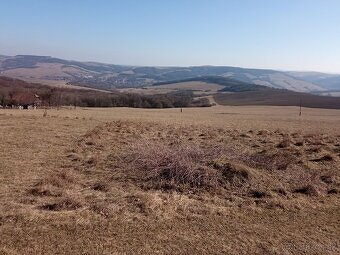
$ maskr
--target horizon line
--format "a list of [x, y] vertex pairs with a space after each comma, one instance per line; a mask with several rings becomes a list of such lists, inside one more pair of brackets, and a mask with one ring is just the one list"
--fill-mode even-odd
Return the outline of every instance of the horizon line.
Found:
[[0, 56], [7, 57], [29, 56], [34, 57], [39, 57], [54, 58], [63, 60], [67, 61], [71, 61], [87, 63], [93, 63], [111, 65], [131, 67], [143, 67], [166, 68], [179, 68], [202, 67], [228, 67], [244, 69], [267, 70], [277, 71], [282, 72], [295, 72], [318, 73], [323, 73], [327, 74], [340, 75], [340, 70], [339, 72], [325, 71], [302, 69], [299, 70], [295, 69], [296, 70], [282, 68], [274, 69], [276, 68], [260, 67], [248, 67], [233, 65], [216, 65], [212, 64], [192, 65], [141, 65], [121, 64], [117, 64], [105, 62], [105, 61], [101, 62], [97, 60], [84, 60], [68, 59], [60, 57], [49, 55], [24, 54], [8, 55], [0, 54]]

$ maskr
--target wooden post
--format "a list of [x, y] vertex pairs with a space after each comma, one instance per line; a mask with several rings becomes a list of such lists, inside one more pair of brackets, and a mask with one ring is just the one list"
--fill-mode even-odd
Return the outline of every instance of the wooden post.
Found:
[[300, 107], [299, 116], [303, 115], [302, 114], [302, 100], [300, 98]]

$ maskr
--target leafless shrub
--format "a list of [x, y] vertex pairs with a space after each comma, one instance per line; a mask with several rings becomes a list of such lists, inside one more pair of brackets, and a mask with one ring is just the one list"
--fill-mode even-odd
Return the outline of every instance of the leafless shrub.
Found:
[[169, 189], [180, 189], [184, 187], [199, 188], [209, 188], [218, 186], [221, 181], [223, 181], [223, 173], [211, 165], [213, 161], [221, 156], [221, 150], [214, 148], [202, 148], [197, 145], [187, 145], [183, 144], [169, 145], [157, 142], [143, 141], [132, 144], [127, 147], [119, 161], [129, 169], [133, 170], [144, 179], [152, 183], [154, 188]]

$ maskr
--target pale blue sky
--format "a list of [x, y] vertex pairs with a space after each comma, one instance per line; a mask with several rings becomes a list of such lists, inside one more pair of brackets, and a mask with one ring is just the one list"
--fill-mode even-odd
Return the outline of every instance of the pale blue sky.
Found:
[[49, 55], [67, 59], [84, 60], [133, 65], [223, 65], [290, 70], [316, 70], [340, 73], [340, 0], [110, 0], [0, 0], [0, 54], [10, 55], [23, 54]]

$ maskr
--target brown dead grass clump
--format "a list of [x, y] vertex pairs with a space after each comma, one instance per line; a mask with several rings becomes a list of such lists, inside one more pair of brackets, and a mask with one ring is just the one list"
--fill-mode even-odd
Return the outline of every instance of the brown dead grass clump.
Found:
[[319, 195], [319, 191], [318, 190], [315, 186], [315, 185], [310, 184], [299, 188], [296, 188], [294, 191], [294, 193], [299, 193], [304, 194], [310, 196], [317, 196]]
[[208, 188], [217, 187], [223, 178], [222, 173], [212, 166], [212, 162], [221, 156], [220, 150], [215, 148], [202, 148], [197, 145], [189, 145], [177, 144], [169, 145], [158, 142], [150, 142], [146, 140], [128, 145], [120, 161], [128, 169], [132, 170], [143, 179], [151, 183], [153, 188], [170, 189], [181, 189], [185, 187], [198, 188]]
[[54, 185], [48, 184], [39, 184], [41, 183], [37, 184], [32, 188], [29, 191], [29, 193], [35, 196], [53, 196], [57, 197], [62, 196], [63, 192], [63, 191], [61, 188], [53, 186]]
[[64, 187], [67, 185], [74, 183], [76, 183], [78, 180], [77, 176], [73, 172], [65, 170], [64, 171], [60, 171], [52, 174], [41, 181], [42, 184], [47, 183], [53, 185], [57, 187]]
[[235, 186], [241, 186], [245, 183], [251, 182], [250, 181], [252, 177], [251, 170], [247, 167], [241, 164], [234, 163], [228, 162], [217, 162], [213, 164], [215, 168], [221, 171], [223, 176], [227, 181]]
[[324, 140], [323, 142], [323, 137], [319, 134], [308, 134], [310, 135], [305, 135], [306, 142], [311, 145], [319, 146], [321, 145], [325, 145]]
[[333, 155], [329, 154], [327, 154], [319, 158], [313, 159], [310, 161], [317, 162], [325, 162], [325, 161], [327, 162], [334, 161], [334, 159]]
[[286, 148], [290, 146], [292, 142], [291, 139], [289, 135], [284, 135], [283, 139], [282, 140], [278, 145], [278, 148]]
[[92, 189], [97, 191], [108, 192], [110, 190], [110, 186], [107, 182], [101, 181], [97, 181], [99, 182], [94, 183], [92, 187]]
[[83, 188], [82, 180], [77, 174], [71, 171], [64, 170], [53, 173], [51, 173], [44, 178], [37, 182], [32, 188], [28, 190], [27, 195], [35, 196], [36, 201], [39, 205], [36, 207], [42, 210], [55, 211], [70, 210], [74, 210], [83, 207], [84, 203], [82, 198], [77, 194], [79, 190]]
[[296, 156], [290, 151], [278, 151], [272, 150], [274, 151], [264, 151], [257, 153], [254, 154], [250, 156], [250, 161], [249, 163], [254, 165], [255, 167], [259, 167], [264, 168], [268, 170], [285, 170], [291, 165], [295, 164], [297, 160]]
[[269, 195], [266, 191], [260, 190], [251, 190], [250, 193], [251, 196], [255, 198], [264, 198], [269, 196]]
[[71, 210], [75, 210], [82, 207], [83, 206], [83, 202], [79, 199], [72, 197], [63, 197], [56, 200], [57, 201], [47, 203], [40, 206], [40, 209], [45, 210], [52, 211]]
[[53, 196], [57, 197], [62, 196], [63, 193], [65, 188], [69, 186], [72, 186], [79, 181], [75, 174], [68, 171], [60, 171], [47, 176], [39, 181], [29, 190], [28, 191], [29, 194], [36, 196]]

